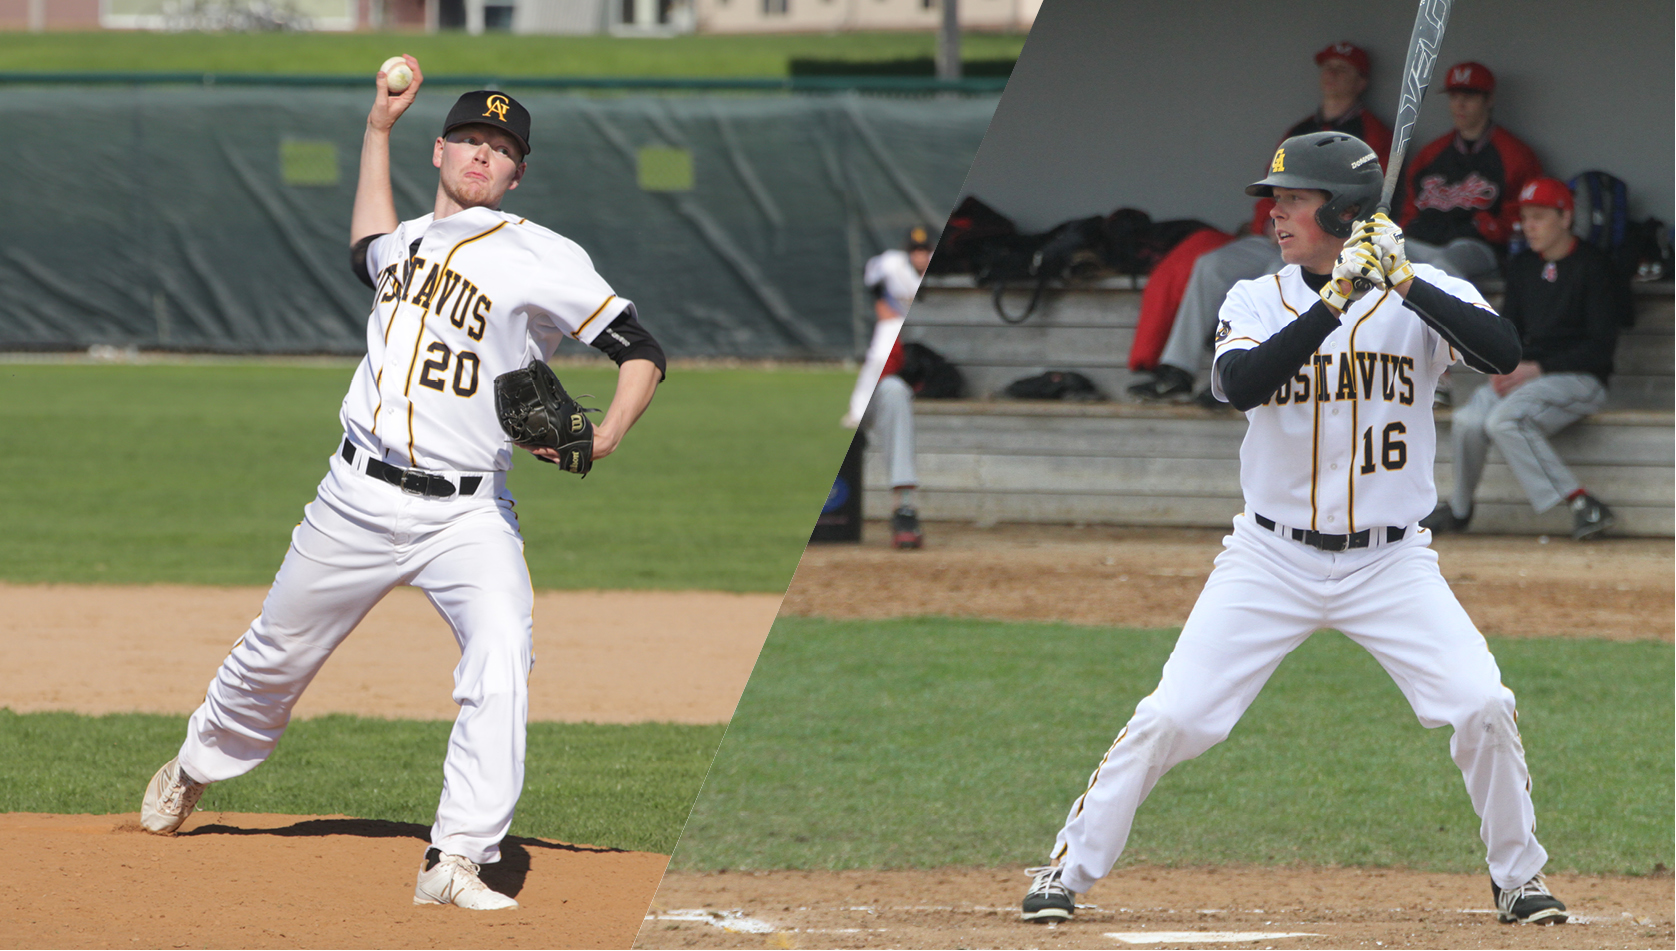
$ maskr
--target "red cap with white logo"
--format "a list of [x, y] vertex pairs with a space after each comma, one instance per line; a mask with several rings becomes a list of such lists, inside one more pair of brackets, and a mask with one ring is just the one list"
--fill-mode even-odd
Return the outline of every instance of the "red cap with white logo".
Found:
[[1573, 196], [1567, 185], [1557, 179], [1544, 177], [1530, 180], [1519, 191], [1517, 199], [1519, 205], [1529, 205], [1554, 208], [1564, 211], [1573, 210]]
[[1476, 62], [1468, 61], [1453, 65], [1447, 72], [1445, 90], [1449, 92], [1463, 91], [1488, 94], [1493, 92], [1496, 84], [1494, 75], [1485, 65]]
[[1370, 76], [1370, 59], [1365, 50], [1353, 44], [1341, 41], [1331, 44], [1314, 55], [1314, 63], [1319, 66], [1323, 64], [1329, 59], [1335, 58], [1342, 59], [1349, 63], [1364, 77]]

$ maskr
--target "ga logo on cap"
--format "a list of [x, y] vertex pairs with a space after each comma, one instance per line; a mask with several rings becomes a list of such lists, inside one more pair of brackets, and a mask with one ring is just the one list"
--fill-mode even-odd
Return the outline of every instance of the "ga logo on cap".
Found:
[[486, 102], [487, 111], [482, 114], [486, 117], [492, 114], [503, 123], [507, 122], [506, 114], [509, 107], [509, 100], [503, 95], [496, 94], [489, 97]]
[[1270, 172], [1271, 174], [1284, 172], [1284, 148], [1277, 150], [1272, 162]]

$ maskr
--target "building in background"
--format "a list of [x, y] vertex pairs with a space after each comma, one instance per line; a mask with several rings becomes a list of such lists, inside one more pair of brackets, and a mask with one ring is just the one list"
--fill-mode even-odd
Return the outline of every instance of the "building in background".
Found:
[[[125, 0], [0, 0], [0, 29], [37, 31], [90, 29], [231, 30], [291, 28], [340, 31], [385, 29], [495, 31], [535, 34], [618, 34], [737, 33], [896, 30], [936, 30], [941, 22], [941, 0], [127, 0]], [[964, 29], [1028, 32], [1043, 0], [960, 0], [959, 17]]]
[[[694, 0], [697, 32], [706, 33], [879, 30], [935, 30], [941, 25], [941, 0]], [[1030, 29], [1042, 0], [959, 0], [959, 19], [964, 29], [1026, 32]]]

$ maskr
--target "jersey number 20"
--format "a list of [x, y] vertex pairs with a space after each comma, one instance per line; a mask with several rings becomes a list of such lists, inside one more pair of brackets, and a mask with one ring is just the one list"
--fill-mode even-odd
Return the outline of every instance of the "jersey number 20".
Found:
[[444, 391], [449, 382], [441, 376], [432, 376], [433, 372], [439, 374], [447, 374], [451, 360], [454, 364], [452, 387], [455, 394], [462, 397], [470, 397], [476, 392], [479, 384], [479, 373], [480, 361], [478, 355], [471, 351], [461, 351], [456, 356], [446, 344], [439, 341], [428, 346], [425, 351], [435, 356], [425, 361], [419, 382], [423, 385], [439, 391]]

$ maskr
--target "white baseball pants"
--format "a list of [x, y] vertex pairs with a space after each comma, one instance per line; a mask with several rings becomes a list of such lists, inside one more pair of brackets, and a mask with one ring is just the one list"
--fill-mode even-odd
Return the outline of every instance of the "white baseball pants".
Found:
[[1074, 804], [1053, 849], [1067, 889], [1081, 893], [1109, 873], [1124, 849], [1136, 810], [1165, 772], [1224, 740], [1285, 656], [1320, 628], [1336, 628], [1370, 652], [1397, 684], [1424, 727], [1454, 726], [1450, 747], [1478, 816], [1492, 879], [1500, 888], [1518, 887], [1542, 869], [1548, 856], [1534, 835], [1534, 813], [1512, 692], [1503, 685], [1494, 657], [1439, 572], [1428, 532], [1412, 529], [1401, 542], [1340, 553], [1321, 552], [1259, 528], [1248, 513], [1239, 517], [1163, 671], [1157, 690], [1142, 702], [1092, 775], [1088, 790]]
[[288, 724], [293, 706], [336, 647], [386, 593], [399, 584], [420, 587], [452, 630], [462, 654], [454, 673], [453, 699], [460, 705], [443, 766], [444, 783], [432, 833], [431, 845], [479, 864], [499, 861], [499, 843], [508, 831], [523, 784], [528, 676], [532, 663], [533, 595], [517, 524], [504, 489], [504, 472], [485, 479], [473, 497], [442, 500], [413, 495], [355, 470], [334, 453], [330, 471], [293, 534], [292, 543], [259, 615], [220, 667], [200, 708], [192, 715], [178, 761], [197, 781], [222, 781], [247, 773], [270, 755]]

